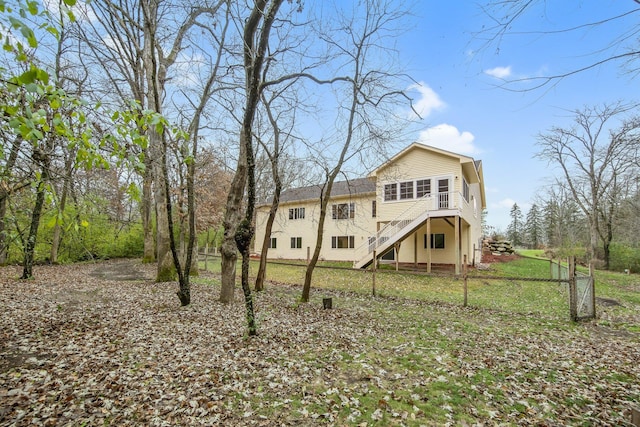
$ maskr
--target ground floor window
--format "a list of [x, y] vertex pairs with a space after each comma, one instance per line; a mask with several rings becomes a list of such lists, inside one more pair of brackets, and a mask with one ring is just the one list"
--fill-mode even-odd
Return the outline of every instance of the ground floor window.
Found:
[[332, 248], [336, 249], [337, 248], [354, 248], [355, 246], [355, 240], [354, 236], [332, 236]]
[[293, 249], [297, 249], [302, 248], [302, 238], [300, 237], [291, 237], [291, 248]]
[[387, 252], [381, 257], [380, 258], [381, 260], [390, 261], [394, 261], [395, 259], [395, 249], [393, 248]]
[[269, 243], [268, 248], [273, 249], [277, 248], [277, 238], [273, 237], [272, 236], [269, 240]]
[[[442, 233], [435, 233], [430, 235], [430, 248], [433, 249], [444, 249], [445, 247], [445, 235]], [[424, 236], [424, 248], [428, 248], [427, 244], [428, 240], [428, 236], [426, 233]]]

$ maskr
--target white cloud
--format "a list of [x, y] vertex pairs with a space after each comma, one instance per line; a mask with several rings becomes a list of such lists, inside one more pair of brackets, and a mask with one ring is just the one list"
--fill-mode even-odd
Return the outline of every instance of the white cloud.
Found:
[[[437, 93], [426, 84], [423, 81], [410, 86], [407, 90], [417, 91], [419, 94], [419, 98], [413, 105], [414, 109], [420, 116], [422, 118], [429, 116], [433, 111], [443, 109], [447, 105], [441, 99]], [[411, 110], [409, 113], [410, 118], [415, 118], [415, 113]]]
[[490, 207], [495, 208], [506, 208], [511, 209], [516, 202], [516, 201], [510, 198], [505, 198], [495, 203], [492, 203]]
[[176, 61], [172, 68], [171, 73], [173, 80], [173, 84], [185, 89], [196, 87], [201, 80], [200, 76], [202, 71], [206, 69], [207, 63], [205, 57], [199, 53], [189, 52], [190, 53], [180, 52]]
[[484, 71], [484, 73], [490, 76], [500, 79], [504, 79], [510, 77], [512, 74], [511, 66], [506, 66], [508, 67], [497, 67], [490, 69]]
[[473, 134], [467, 131], [461, 132], [454, 126], [444, 123], [421, 131], [417, 141], [425, 144], [457, 153], [470, 155], [479, 153], [480, 151], [473, 143], [475, 138]]

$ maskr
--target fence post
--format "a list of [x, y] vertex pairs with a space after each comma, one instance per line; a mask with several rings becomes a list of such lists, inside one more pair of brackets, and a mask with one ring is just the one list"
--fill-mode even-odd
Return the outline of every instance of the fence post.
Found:
[[207, 265], [208, 257], [208, 241], [205, 245], [204, 254], [204, 267], [205, 271], [208, 271]]
[[553, 278], [553, 257], [550, 257], [549, 262], [550, 260], [550, 278]]
[[571, 256], [569, 259], [569, 266], [568, 270], [569, 278], [568, 276], [569, 284], [569, 291], [570, 313], [570, 317], [572, 321], [577, 321], [577, 295], [576, 282], [575, 271], [576, 273], [575, 257]]
[[467, 308], [468, 298], [468, 279], [467, 260], [467, 256], [466, 253], [463, 257], [463, 267], [464, 289], [464, 301], [463, 306]]
[[558, 263], [558, 278], [561, 279], [562, 277], [562, 268], [561, 266], [562, 258], [559, 258]]
[[376, 256], [376, 252], [375, 248], [373, 252], [372, 273], [372, 296], [375, 297], [376, 295], [376, 268], [377, 260]]

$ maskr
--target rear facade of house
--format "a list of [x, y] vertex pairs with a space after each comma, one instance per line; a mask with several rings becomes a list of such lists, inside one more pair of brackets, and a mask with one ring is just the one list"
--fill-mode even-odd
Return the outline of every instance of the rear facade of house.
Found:
[[[479, 261], [482, 235], [482, 211], [486, 206], [482, 167], [481, 162], [468, 157], [425, 145], [414, 143], [382, 165], [367, 177], [335, 183], [327, 209], [320, 260], [352, 261], [354, 268], [367, 268], [374, 260], [409, 265], [430, 271], [433, 265], [449, 266], [459, 273], [464, 257], [471, 263]], [[305, 260], [314, 251], [320, 210], [320, 185], [287, 190], [283, 193], [270, 236], [268, 259], [286, 259]], [[255, 252], [259, 254], [265, 234], [265, 228], [270, 206], [263, 205], [257, 207]]]

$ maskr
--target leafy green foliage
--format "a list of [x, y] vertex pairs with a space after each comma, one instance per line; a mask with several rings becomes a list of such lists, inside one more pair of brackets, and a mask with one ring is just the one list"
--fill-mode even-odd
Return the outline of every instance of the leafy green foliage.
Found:
[[611, 254], [610, 267], [612, 270], [619, 271], [629, 270], [631, 272], [636, 273], [640, 272], [640, 248], [634, 247], [628, 245], [613, 243], [610, 248]]

